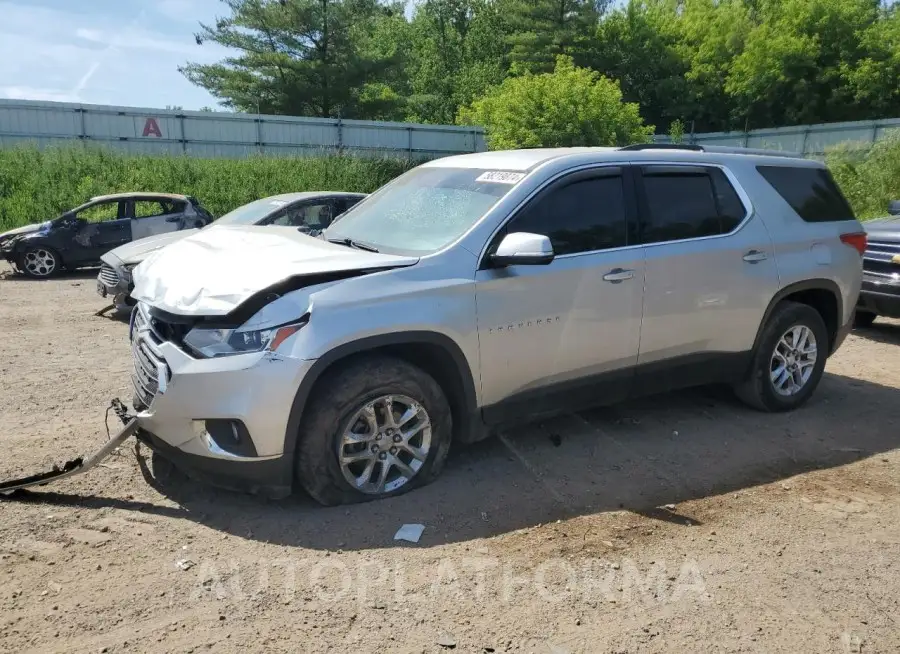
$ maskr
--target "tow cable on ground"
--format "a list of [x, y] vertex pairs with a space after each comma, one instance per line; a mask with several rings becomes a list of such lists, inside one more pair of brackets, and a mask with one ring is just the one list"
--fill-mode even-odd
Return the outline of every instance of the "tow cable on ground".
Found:
[[54, 466], [52, 470], [17, 479], [0, 482], [0, 496], [10, 496], [16, 491], [35, 486], [43, 486], [53, 482], [84, 473], [88, 471], [97, 465], [138, 430], [138, 419], [128, 413], [128, 408], [117, 398], [112, 400], [107, 411], [107, 418], [110, 411], [113, 411], [123, 424], [122, 430], [108, 438], [107, 442], [97, 451], [89, 457], [79, 457], [66, 462], [61, 466]]

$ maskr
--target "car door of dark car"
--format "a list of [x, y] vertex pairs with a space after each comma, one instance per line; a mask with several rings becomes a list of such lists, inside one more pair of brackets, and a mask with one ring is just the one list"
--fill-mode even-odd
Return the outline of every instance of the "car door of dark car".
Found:
[[125, 201], [107, 201], [97, 203], [84, 208], [75, 215], [81, 222], [74, 236], [71, 261], [81, 263], [99, 261], [100, 257], [110, 250], [132, 240], [131, 227], [131, 219], [127, 214]]

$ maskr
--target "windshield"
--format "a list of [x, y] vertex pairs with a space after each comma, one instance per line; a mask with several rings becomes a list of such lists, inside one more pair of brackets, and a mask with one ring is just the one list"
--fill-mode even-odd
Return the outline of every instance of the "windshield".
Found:
[[222, 216], [211, 224], [222, 225], [255, 225], [270, 215], [278, 211], [287, 205], [288, 201], [276, 199], [270, 197], [261, 199], [241, 206]]
[[438, 250], [457, 239], [473, 225], [511, 189], [526, 174], [474, 169], [419, 167], [401, 176], [355, 206], [323, 232], [326, 239], [351, 239], [374, 247], [381, 251], [412, 254], [424, 254]]

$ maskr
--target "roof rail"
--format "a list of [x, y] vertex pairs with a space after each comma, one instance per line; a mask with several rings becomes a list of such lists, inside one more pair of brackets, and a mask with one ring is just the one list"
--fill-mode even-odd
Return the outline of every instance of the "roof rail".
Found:
[[685, 144], [661, 143], [642, 143], [638, 144], [632, 144], [618, 148], [623, 151], [661, 150], [683, 150], [700, 152], [704, 152], [705, 148], [699, 145]]
[[674, 150], [711, 153], [745, 155], [765, 156], [795, 158], [803, 158], [803, 154], [796, 152], [731, 146], [707, 145], [660, 143], [643, 143], [630, 145], [619, 148], [620, 151], [668, 150]]

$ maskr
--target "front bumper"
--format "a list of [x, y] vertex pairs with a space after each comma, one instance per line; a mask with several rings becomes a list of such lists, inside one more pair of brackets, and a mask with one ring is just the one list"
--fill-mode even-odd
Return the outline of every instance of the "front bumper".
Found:
[[133, 283], [130, 271], [126, 270], [123, 264], [119, 263], [111, 263], [106, 260], [101, 260], [101, 268], [97, 278], [97, 293], [104, 297], [111, 296], [115, 298], [118, 303], [124, 304], [133, 289]]
[[857, 311], [864, 311], [891, 318], [900, 318], [900, 283], [890, 283], [864, 278], [856, 307]]
[[157, 454], [161, 456], [192, 479], [220, 488], [262, 496], [271, 499], [281, 499], [292, 494], [293, 466], [288, 457], [282, 456], [258, 461], [237, 463], [212, 457], [192, 454], [171, 445], [160, 437], [143, 429], [138, 429], [136, 435], [137, 439]]
[[[266, 352], [196, 360], [173, 343], [156, 339], [146, 323], [134, 324], [132, 345], [135, 367], [135, 384], [137, 395], [145, 399], [135, 404], [147, 404], [138, 414], [141, 440], [189, 474], [212, 482], [217, 485], [273, 496], [282, 496], [290, 492], [293, 479], [293, 456], [284, 452], [290, 411], [301, 381], [315, 361], [297, 359]], [[217, 443], [206, 431], [206, 420], [233, 421], [242, 425], [252, 443], [252, 455], [238, 455]], [[149, 375], [157, 375], [156, 383], [147, 380]]]

